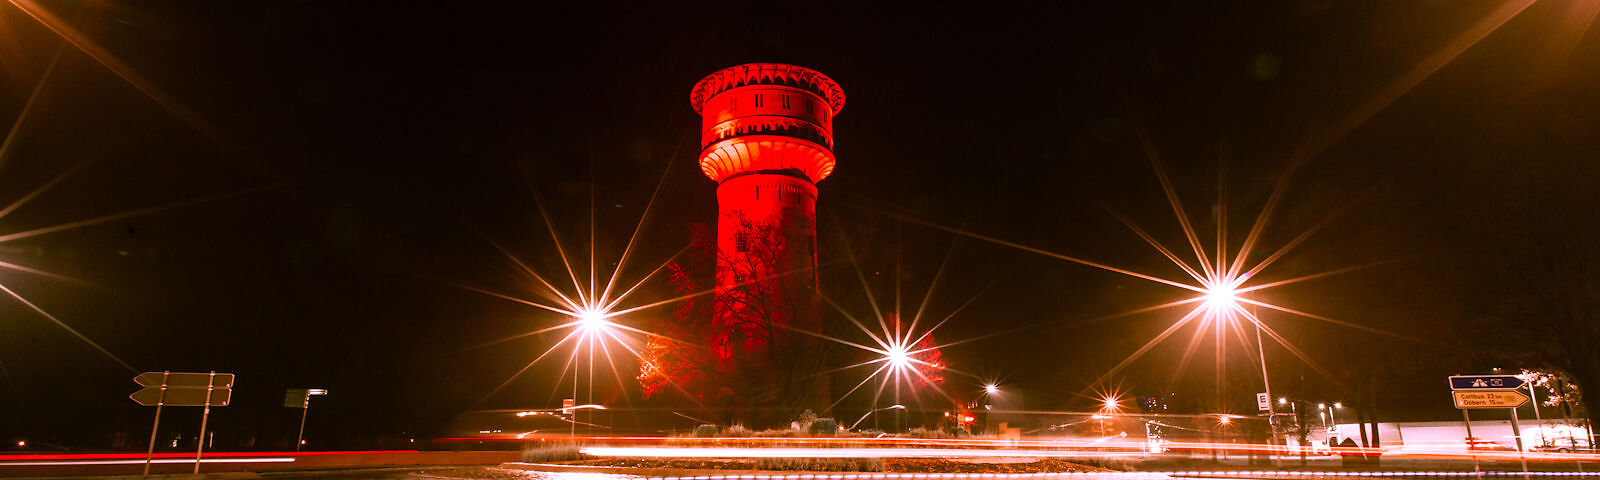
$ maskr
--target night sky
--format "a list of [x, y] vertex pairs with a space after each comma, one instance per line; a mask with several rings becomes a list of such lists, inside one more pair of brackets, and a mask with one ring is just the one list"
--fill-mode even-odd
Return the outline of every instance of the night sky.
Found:
[[[979, 296], [936, 334], [944, 343], [1008, 332], [946, 349], [951, 367], [1001, 380], [1036, 409], [1086, 409], [1088, 390], [1214, 392], [1216, 379], [1208, 352], [1177, 372], [1185, 332], [1101, 386], [1091, 383], [1183, 313], [1177, 309], [1088, 324], [1091, 319], [1185, 297], [1178, 289], [928, 227], [930, 223], [1177, 280], [1184, 274], [1114, 217], [1117, 211], [1186, 258], [1193, 258], [1139, 137], [1146, 136], [1206, 246], [1214, 249], [1218, 214], [1226, 211], [1230, 249], [1238, 246], [1279, 182], [1287, 186], [1262, 235], [1256, 260], [1330, 219], [1258, 278], [1271, 281], [1361, 266], [1351, 271], [1262, 292], [1259, 298], [1394, 335], [1273, 313], [1266, 319], [1338, 379], [1329, 379], [1268, 343], [1275, 392], [1338, 401], [1375, 370], [1388, 417], [1451, 419], [1443, 375], [1550, 365], [1547, 330], [1502, 327], [1532, 312], [1519, 298], [1544, 288], [1553, 265], [1594, 265], [1600, 162], [1600, 42], [1579, 2], [1538, 2], [1493, 30], [1502, 2], [1066, 2], [902, 8], [796, 2], [712, 2], [682, 5], [429, 5], [309, 1], [19, 2], [59, 18], [127, 76], [73, 47], [14, 5], [0, 6], [0, 117], [14, 124], [0, 156], [0, 205], [52, 186], [0, 218], [0, 236], [95, 218], [103, 222], [0, 242], [0, 260], [72, 279], [0, 269], [0, 282], [130, 365], [129, 369], [13, 298], [0, 298], [0, 436], [83, 449], [142, 444], [151, 412], [128, 401], [134, 369], [237, 372], [235, 403], [213, 414], [219, 442], [279, 449], [291, 439], [298, 411], [280, 406], [285, 387], [326, 387], [332, 395], [314, 401], [309, 433], [353, 449], [389, 439], [448, 434], [450, 419], [470, 409], [558, 406], [560, 363], [541, 364], [494, 396], [483, 398], [558, 337], [546, 336], [466, 349], [562, 321], [558, 316], [461, 287], [536, 298], [535, 287], [495, 244], [554, 279], [565, 275], [533, 193], [586, 275], [591, 205], [600, 270], [609, 273], [660, 182], [661, 189], [621, 279], [634, 282], [691, 241], [694, 227], [715, 222], [715, 185], [695, 168], [699, 121], [686, 100], [694, 81], [717, 69], [749, 61], [789, 62], [822, 71], [843, 85], [848, 102], [836, 119], [838, 170], [818, 186], [823, 290], [858, 316], [871, 312], [844, 248], [852, 250], [881, 306], [915, 308], [944, 264], [928, 313], [942, 315]], [[1237, 352], [1229, 358], [1226, 396], [1244, 410], [1256, 391], [1260, 368]], [[946, 389], [969, 397], [982, 383], [952, 373]], [[199, 412], [181, 411], [162, 427], [190, 433]], [[636, 394], [601, 384], [601, 397], [648, 407]], [[641, 289], [640, 303], [672, 296], [658, 278]], [[643, 326], [672, 311], [670, 305], [629, 319]], [[839, 335], [864, 339], [829, 309]]]

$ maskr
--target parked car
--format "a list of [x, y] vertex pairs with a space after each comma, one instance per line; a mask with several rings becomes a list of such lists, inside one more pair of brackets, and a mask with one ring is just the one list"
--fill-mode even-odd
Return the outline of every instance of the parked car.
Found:
[[1547, 438], [1544, 444], [1534, 447], [1534, 450], [1544, 452], [1557, 452], [1562, 453], [1585, 452], [1593, 452], [1593, 448], [1586, 439], [1576, 438]]

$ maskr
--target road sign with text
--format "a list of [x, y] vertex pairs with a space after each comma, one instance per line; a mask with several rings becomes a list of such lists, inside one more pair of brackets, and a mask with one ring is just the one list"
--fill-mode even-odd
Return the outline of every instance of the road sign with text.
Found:
[[1257, 393], [1256, 398], [1258, 405], [1258, 409], [1261, 411], [1270, 411], [1270, 398], [1267, 393]]
[[1455, 407], [1461, 409], [1517, 408], [1527, 402], [1530, 398], [1518, 391], [1497, 390], [1482, 390], [1474, 391], [1469, 390], [1465, 391], [1452, 391]]
[[1512, 390], [1522, 387], [1525, 382], [1519, 377], [1512, 375], [1459, 375], [1448, 377], [1452, 390]]

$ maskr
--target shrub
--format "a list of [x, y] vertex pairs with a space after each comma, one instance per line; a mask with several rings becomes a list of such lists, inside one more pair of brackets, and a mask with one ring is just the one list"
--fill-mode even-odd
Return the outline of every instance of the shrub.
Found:
[[810, 409], [807, 409], [800, 413], [798, 417], [794, 422], [801, 430], [809, 430], [810, 426], [820, 417]]
[[744, 426], [739, 424], [733, 424], [727, 430], [724, 436], [731, 437], [749, 437], [753, 435], [753, 432]]
[[716, 437], [720, 430], [716, 425], [706, 424], [698, 426], [694, 431], [694, 436], [696, 437], [705, 438]]
[[819, 418], [810, 425], [809, 433], [816, 435], [833, 435], [837, 433], [839, 428], [837, 421], [832, 418], [825, 418]]
[[753, 436], [767, 438], [790, 438], [798, 435], [802, 432], [790, 429], [769, 429], [755, 432]]
[[770, 458], [757, 460], [754, 464], [755, 468], [759, 470], [800, 471], [885, 472], [885, 462], [878, 458]]

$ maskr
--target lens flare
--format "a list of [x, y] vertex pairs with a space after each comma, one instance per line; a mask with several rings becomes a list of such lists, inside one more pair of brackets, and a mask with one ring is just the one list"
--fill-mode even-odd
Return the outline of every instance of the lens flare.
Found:
[[587, 309], [582, 311], [576, 316], [576, 320], [578, 329], [588, 336], [595, 337], [605, 334], [607, 329], [612, 325], [610, 321], [606, 319], [606, 312], [599, 310]]
[[906, 369], [912, 367], [912, 362], [909, 351], [904, 345], [892, 345], [885, 351], [885, 357], [891, 368], [897, 371]]
[[[605, 260], [596, 256], [593, 193], [589, 207], [589, 244], [587, 276], [581, 274], [563, 243], [548, 212], [525, 174], [523, 178], [554, 244], [554, 256], [558, 257], [571, 288], [559, 287], [516, 255], [486, 236], [483, 237], [532, 281], [526, 285], [548, 300], [544, 302], [466, 285], [457, 286], [494, 297], [562, 315], [564, 320], [557, 324], [471, 346], [466, 349], [479, 348], [556, 331], [566, 331], [563, 336], [479, 400], [478, 405], [491, 398], [538, 363], [556, 351], [571, 348], [565, 364], [573, 371], [572, 394], [575, 400], [579, 395], [580, 359], [585, 358], [591, 400], [593, 396], [595, 362], [596, 356], [610, 367], [619, 389], [625, 389], [622, 373], [613, 360], [612, 347], [638, 361], [648, 363], [643, 352], [647, 338], [675, 340], [625, 324], [622, 320], [628, 314], [672, 304], [687, 299], [713, 293], [709, 290], [637, 305], [626, 304], [641, 287], [652, 279], [688, 248], [681, 249], [630, 285], [619, 282], [671, 167], [670, 161], [628, 241], [609, 274], [602, 273], [600, 266]], [[566, 379], [564, 371], [558, 384]]]

